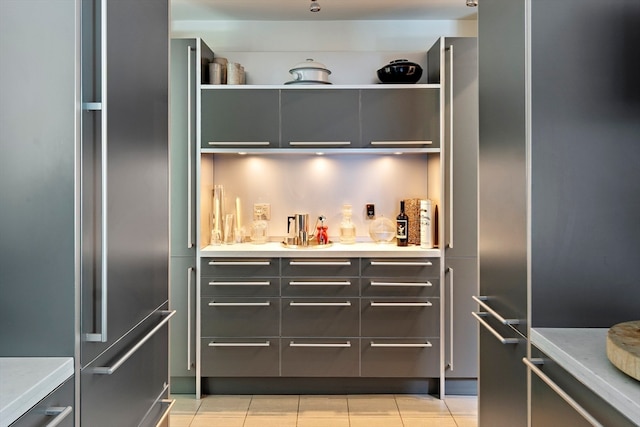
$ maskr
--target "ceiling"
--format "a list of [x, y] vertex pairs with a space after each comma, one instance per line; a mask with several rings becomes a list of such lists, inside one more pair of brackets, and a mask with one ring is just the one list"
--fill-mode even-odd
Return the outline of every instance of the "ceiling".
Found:
[[316, 0], [322, 8], [320, 12], [313, 13], [309, 11], [310, 0], [171, 0], [172, 21], [193, 20], [230, 20], [290, 21], [321, 20], [447, 20], [476, 19], [477, 8], [467, 7], [465, 0]]

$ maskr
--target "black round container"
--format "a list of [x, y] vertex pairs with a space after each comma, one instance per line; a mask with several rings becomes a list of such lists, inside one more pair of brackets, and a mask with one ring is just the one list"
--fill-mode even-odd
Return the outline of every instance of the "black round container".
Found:
[[398, 59], [392, 61], [388, 64], [378, 70], [377, 73], [379, 80], [383, 83], [410, 84], [418, 82], [422, 76], [423, 70], [420, 65], [409, 61], [405, 59]]

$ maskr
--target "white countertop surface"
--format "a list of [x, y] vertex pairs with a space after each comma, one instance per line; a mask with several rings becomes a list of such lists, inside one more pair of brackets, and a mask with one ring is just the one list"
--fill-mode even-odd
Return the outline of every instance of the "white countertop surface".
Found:
[[0, 427], [5, 427], [11, 424], [74, 374], [73, 358], [59, 357], [42, 357], [32, 358], [0, 357]]
[[640, 382], [625, 374], [619, 370], [608, 360], [606, 352], [606, 340], [608, 328], [532, 328], [530, 335], [531, 341], [534, 345], [552, 358], [568, 372], [632, 421], [640, 425]]
[[383, 257], [409, 258], [430, 257], [439, 257], [441, 253], [440, 249], [423, 249], [417, 246], [398, 247], [395, 243], [385, 244], [379, 244], [372, 242], [358, 242], [354, 244], [347, 244], [333, 243], [326, 247], [312, 246], [305, 248], [287, 248], [280, 242], [268, 242], [264, 244], [241, 243], [225, 245], [207, 246], [200, 251], [201, 257], [270, 257], [299, 258], [334, 257], [368, 257], [372, 256]]

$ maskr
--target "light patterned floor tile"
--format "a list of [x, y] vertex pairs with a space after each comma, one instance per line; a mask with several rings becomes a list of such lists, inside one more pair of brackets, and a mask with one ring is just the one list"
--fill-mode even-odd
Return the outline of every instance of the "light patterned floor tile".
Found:
[[400, 415], [396, 401], [393, 395], [349, 395], [348, 397], [349, 415], [368, 416], [398, 416]]
[[315, 418], [322, 417], [339, 417], [343, 416], [348, 418], [348, 410], [347, 395], [306, 395], [300, 397], [298, 413], [298, 417], [311, 417]]
[[349, 416], [345, 416], [343, 417], [305, 417], [303, 418], [299, 417], [297, 421], [297, 427], [350, 427]]
[[245, 420], [244, 427], [296, 427], [297, 420], [297, 416], [253, 416], [249, 415]]
[[[222, 417], [214, 415], [196, 415], [191, 423], [190, 427], [244, 427], [245, 417]], [[172, 424], [171, 427], [175, 427]]]
[[194, 417], [194, 414], [175, 414], [171, 413], [169, 418], [171, 427], [189, 427]]
[[478, 427], [478, 423], [477, 416], [454, 416], [454, 418], [457, 424], [457, 427]]
[[203, 397], [198, 414], [222, 417], [244, 417], [248, 410], [252, 397], [251, 395], [212, 395]]
[[447, 417], [451, 415], [449, 409], [444, 401], [433, 396], [429, 395], [396, 395], [395, 397], [400, 413], [403, 418], [440, 417]]
[[455, 415], [473, 416], [477, 414], [477, 396], [448, 396], [445, 398], [445, 402], [449, 409], [452, 414]]
[[350, 427], [403, 427], [403, 422], [399, 416], [352, 416], [350, 415], [349, 419], [350, 423]]
[[170, 398], [176, 401], [171, 411], [172, 414], [195, 414], [199, 408], [202, 401], [197, 399], [192, 395], [171, 395]]
[[459, 427], [453, 417], [431, 417], [411, 418], [402, 417], [404, 427]]
[[249, 406], [248, 415], [253, 416], [279, 416], [292, 415], [297, 417], [299, 402], [299, 395], [254, 395]]

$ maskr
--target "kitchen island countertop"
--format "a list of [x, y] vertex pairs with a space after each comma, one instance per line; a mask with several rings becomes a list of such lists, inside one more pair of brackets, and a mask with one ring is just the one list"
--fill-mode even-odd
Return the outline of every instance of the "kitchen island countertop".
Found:
[[0, 427], [5, 427], [11, 424], [73, 375], [74, 371], [73, 357], [0, 357]]
[[621, 372], [608, 360], [606, 350], [606, 341], [608, 328], [532, 328], [530, 336], [533, 344], [550, 357], [568, 372], [632, 421], [640, 425], [640, 382]]

